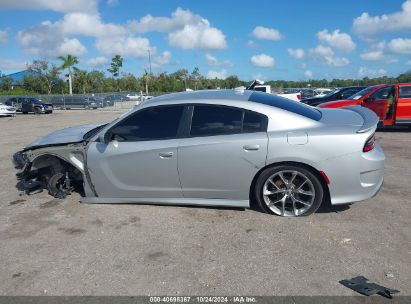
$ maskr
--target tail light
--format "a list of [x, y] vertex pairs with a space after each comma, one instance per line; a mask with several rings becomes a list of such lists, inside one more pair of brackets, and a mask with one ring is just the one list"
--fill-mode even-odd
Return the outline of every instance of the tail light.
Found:
[[297, 95], [297, 99], [300, 100], [302, 99], [301, 94], [302, 93], [298, 93]]
[[366, 142], [363, 148], [363, 152], [368, 152], [374, 149], [375, 145], [375, 134], [373, 134]]

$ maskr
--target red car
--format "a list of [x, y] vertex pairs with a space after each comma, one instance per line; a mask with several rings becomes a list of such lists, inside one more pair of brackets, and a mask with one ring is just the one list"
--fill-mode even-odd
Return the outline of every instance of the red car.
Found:
[[411, 83], [402, 83], [404, 84], [389, 85], [383, 84], [381, 85], [371, 86], [355, 94], [346, 100], [333, 101], [321, 104], [317, 107], [324, 108], [339, 108], [348, 106], [359, 105], [374, 111], [379, 117], [382, 124], [386, 126], [393, 125], [407, 125], [411, 126]]

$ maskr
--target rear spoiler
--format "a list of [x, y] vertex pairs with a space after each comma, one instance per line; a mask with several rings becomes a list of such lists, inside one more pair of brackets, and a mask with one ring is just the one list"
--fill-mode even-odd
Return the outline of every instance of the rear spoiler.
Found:
[[376, 129], [379, 122], [379, 119], [377, 115], [372, 111], [368, 109], [361, 106], [349, 106], [342, 109], [345, 109], [350, 110], [357, 113], [358, 114], [362, 117], [364, 121], [363, 124], [357, 132], [358, 133], [365, 133], [373, 129]]

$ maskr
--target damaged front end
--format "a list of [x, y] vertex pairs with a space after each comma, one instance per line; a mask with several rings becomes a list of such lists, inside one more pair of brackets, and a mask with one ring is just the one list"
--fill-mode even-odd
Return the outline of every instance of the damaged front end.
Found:
[[81, 143], [77, 144], [72, 144], [61, 146], [52, 146], [20, 151], [13, 155], [13, 164], [19, 171], [16, 175], [18, 182], [16, 186], [17, 189], [27, 194], [32, 194], [40, 192], [46, 189], [51, 196], [62, 199], [75, 190], [84, 195], [84, 156], [85, 146]]

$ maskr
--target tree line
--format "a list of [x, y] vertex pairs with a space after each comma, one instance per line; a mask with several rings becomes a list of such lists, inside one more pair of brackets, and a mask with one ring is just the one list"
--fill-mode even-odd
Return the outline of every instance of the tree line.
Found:
[[[119, 55], [114, 56], [107, 70], [108, 74], [98, 70], [89, 71], [78, 68], [79, 61], [76, 56], [68, 55], [57, 57], [61, 65], [52, 64], [45, 60], [35, 60], [26, 66], [30, 72], [17, 87], [13, 87], [11, 78], [4, 75], [0, 72], [0, 93], [5, 94], [32, 93], [43, 94], [68, 94], [73, 93], [78, 94], [112, 92], [131, 91], [142, 91], [147, 93], [154, 92], [176, 92], [191, 89], [197, 90], [201, 89], [230, 88], [247, 85], [247, 81], [241, 80], [233, 74], [225, 79], [209, 79], [202, 74], [197, 66], [190, 72], [186, 69], [179, 69], [172, 73], [163, 72], [152, 74], [145, 71], [140, 77], [130, 73], [121, 73], [123, 58]], [[389, 84], [411, 82], [411, 70], [396, 77], [383, 77], [355, 79], [335, 79], [329, 80], [325, 79], [301, 81], [290, 81], [282, 80], [268, 81], [265, 83], [275, 88], [287, 88], [328, 87], [363, 86], [385, 83]]]

